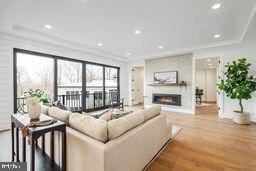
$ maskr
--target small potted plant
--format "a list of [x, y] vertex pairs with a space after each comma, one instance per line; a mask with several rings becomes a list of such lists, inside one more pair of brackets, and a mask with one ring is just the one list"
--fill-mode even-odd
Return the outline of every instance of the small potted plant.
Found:
[[48, 97], [43, 91], [39, 89], [34, 90], [32, 89], [27, 90], [29, 91], [24, 92], [24, 96], [27, 102], [28, 110], [28, 114], [31, 119], [38, 119], [40, 117], [41, 111], [41, 105], [40, 103], [46, 104], [49, 103]]
[[218, 89], [222, 90], [226, 93], [227, 97], [229, 97], [232, 99], [237, 99], [239, 102], [240, 110], [238, 111], [234, 111], [233, 114], [233, 120], [235, 123], [244, 124], [250, 124], [250, 115], [248, 112], [244, 112], [244, 108], [242, 102], [242, 100], [247, 100], [252, 98], [252, 94], [256, 89], [256, 78], [252, 75], [249, 72], [249, 71], [251, 64], [247, 62], [246, 58], [242, 58], [235, 61], [233, 61], [232, 64], [228, 64], [224, 66], [228, 69], [227, 70], [224, 74], [226, 78], [226, 80], [221, 80], [221, 83], [217, 85]]

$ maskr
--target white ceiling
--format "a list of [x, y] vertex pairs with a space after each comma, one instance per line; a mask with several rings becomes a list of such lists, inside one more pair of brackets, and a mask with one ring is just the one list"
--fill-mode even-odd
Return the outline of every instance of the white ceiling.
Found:
[[[235, 43], [241, 41], [245, 31], [249, 26], [249, 22], [255, 9], [256, 0], [0, 0], [0, 31], [15, 34], [32, 35], [62, 41], [71, 42], [89, 49], [107, 54], [107, 56], [118, 59], [129, 60], [159, 56], [195, 49]], [[214, 11], [210, 8], [216, 2], [223, 4], [219, 10]], [[132, 32], [137, 29], [141, 30], [141, 35], [136, 35]], [[44, 28], [45, 23], [52, 26], [51, 30]], [[219, 39], [212, 38], [216, 34], [222, 35]], [[102, 47], [96, 46], [99, 42], [103, 43]], [[160, 51], [157, 47], [160, 45], [164, 47]], [[124, 55], [128, 52], [132, 54], [130, 56]]]

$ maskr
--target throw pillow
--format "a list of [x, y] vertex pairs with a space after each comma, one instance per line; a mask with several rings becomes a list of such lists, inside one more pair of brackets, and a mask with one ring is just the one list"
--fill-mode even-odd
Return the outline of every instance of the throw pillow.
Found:
[[53, 101], [52, 105], [58, 108], [63, 110], [67, 110], [67, 107], [63, 105], [60, 101], [61, 100], [58, 100], [54, 102]]

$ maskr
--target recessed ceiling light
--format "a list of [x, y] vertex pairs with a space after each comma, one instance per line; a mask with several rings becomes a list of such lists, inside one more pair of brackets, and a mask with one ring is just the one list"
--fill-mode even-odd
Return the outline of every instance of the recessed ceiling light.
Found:
[[100, 47], [104, 45], [102, 43], [98, 43], [99, 48]]
[[220, 8], [221, 6], [221, 4], [219, 3], [217, 3], [211, 6], [213, 7], [210, 7], [214, 10], [216, 10]]
[[128, 52], [127, 51], [126, 55], [129, 56], [132, 54]]
[[158, 46], [158, 49], [163, 49], [163, 46]]
[[212, 59], [207, 59], [207, 62], [210, 62], [211, 60]]
[[207, 64], [210, 66], [212, 66], [212, 64]]
[[45, 28], [50, 29], [52, 29], [52, 26], [48, 24], [47, 25], [46, 23]]
[[213, 38], [217, 39], [221, 37], [220, 34], [217, 34], [213, 36], [215, 37]]
[[138, 35], [142, 32], [140, 30], [136, 30], [135, 29], [134, 34]]

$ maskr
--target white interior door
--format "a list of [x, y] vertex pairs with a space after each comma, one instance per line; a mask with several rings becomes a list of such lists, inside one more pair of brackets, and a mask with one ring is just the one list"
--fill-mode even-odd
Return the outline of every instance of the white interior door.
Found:
[[138, 105], [139, 103], [143, 103], [144, 101], [144, 97], [143, 99], [144, 93], [144, 75], [143, 68], [136, 67], [132, 69], [132, 92], [131, 90], [132, 94], [132, 105]]

